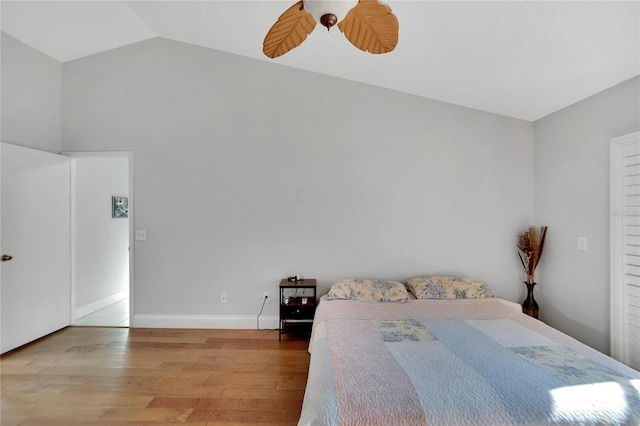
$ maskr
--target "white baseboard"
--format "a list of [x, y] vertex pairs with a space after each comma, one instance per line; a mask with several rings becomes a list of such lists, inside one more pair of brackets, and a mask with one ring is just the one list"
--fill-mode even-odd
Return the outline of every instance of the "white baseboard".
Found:
[[127, 289], [107, 297], [103, 298], [91, 303], [82, 306], [75, 309], [75, 320], [82, 317], [104, 308], [112, 304], [122, 300], [129, 297], [129, 290]]
[[[135, 314], [130, 320], [130, 327], [137, 328], [191, 328], [214, 329], [257, 329], [256, 316], [238, 315], [183, 315], [169, 314], [165, 315], [143, 314]], [[259, 321], [259, 325], [260, 329], [275, 329], [279, 328], [279, 317], [276, 315], [261, 315]]]

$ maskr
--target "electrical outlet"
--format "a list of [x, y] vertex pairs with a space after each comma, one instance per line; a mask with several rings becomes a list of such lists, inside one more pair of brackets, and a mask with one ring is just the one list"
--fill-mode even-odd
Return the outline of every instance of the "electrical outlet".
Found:
[[271, 303], [270, 294], [269, 292], [263, 292], [263, 297], [265, 304], [269, 304]]
[[220, 301], [222, 304], [226, 304], [228, 301], [227, 297], [227, 293], [222, 292], [220, 297]]

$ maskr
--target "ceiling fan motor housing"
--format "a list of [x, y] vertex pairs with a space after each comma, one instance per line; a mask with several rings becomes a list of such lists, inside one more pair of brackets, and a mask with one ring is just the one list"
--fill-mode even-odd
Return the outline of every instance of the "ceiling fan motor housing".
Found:
[[321, 16], [320, 23], [324, 26], [325, 26], [329, 31], [332, 26], [336, 25], [337, 21], [337, 17], [333, 14], [326, 14]]
[[350, 10], [358, 4], [358, 0], [303, 0], [304, 9], [312, 15], [316, 21], [320, 23], [329, 29], [343, 19]]

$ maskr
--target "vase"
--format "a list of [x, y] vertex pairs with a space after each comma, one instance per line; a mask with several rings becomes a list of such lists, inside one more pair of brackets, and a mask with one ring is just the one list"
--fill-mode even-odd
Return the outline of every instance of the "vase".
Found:
[[530, 283], [528, 282], [524, 282], [527, 287], [527, 296], [526, 300], [522, 304], [522, 309], [525, 314], [537, 319], [538, 317], [539, 307], [534, 297], [533, 292], [534, 286], [537, 284], [534, 282]]

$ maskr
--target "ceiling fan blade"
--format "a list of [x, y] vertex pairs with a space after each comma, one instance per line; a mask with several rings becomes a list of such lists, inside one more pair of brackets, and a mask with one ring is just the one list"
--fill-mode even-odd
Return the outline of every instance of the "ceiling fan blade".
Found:
[[263, 51], [265, 55], [271, 58], [275, 58], [284, 54], [301, 44], [313, 30], [315, 28], [316, 22], [311, 14], [304, 10], [302, 0], [292, 6], [283, 13], [269, 31], [266, 36], [263, 43]]
[[343, 32], [348, 40], [355, 46], [363, 51], [375, 54], [387, 53], [394, 50], [398, 41], [398, 32], [399, 26], [397, 18], [392, 12], [389, 6], [377, 0], [360, 0], [358, 4], [352, 9], [338, 25], [339, 29]]

